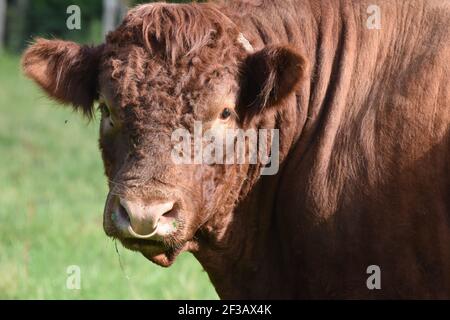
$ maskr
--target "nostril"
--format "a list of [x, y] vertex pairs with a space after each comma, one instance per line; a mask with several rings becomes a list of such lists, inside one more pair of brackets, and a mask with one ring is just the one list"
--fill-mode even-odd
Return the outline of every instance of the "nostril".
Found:
[[168, 210], [161, 215], [160, 219], [173, 219], [177, 217], [177, 214], [179, 210], [179, 204], [177, 203], [175, 203], [171, 206], [173, 207], [169, 210]]
[[120, 218], [128, 222], [130, 222], [130, 218], [127, 211], [122, 205], [122, 204], [119, 203], [119, 205], [118, 214]]
[[129, 224], [130, 222], [130, 218], [126, 209], [118, 202], [114, 209], [111, 213], [111, 219], [116, 225], [120, 225]]

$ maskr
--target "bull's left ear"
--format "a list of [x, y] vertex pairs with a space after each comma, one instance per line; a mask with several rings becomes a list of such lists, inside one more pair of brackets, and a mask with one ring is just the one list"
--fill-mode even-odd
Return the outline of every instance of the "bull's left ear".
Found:
[[306, 61], [303, 57], [292, 48], [281, 46], [269, 46], [247, 57], [242, 67], [241, 89], [240, 91], [239, 104], [241, 111], [255, 113], [261, 112], [266, 108], [271, 108], [280, 104], [289, 96], [296, 91], [305, 75]]

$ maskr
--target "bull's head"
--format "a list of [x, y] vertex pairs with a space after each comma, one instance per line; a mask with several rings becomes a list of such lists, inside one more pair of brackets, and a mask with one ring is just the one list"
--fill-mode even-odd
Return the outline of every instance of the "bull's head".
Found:
[[303, 75], [304, 59], [290, 48], [279, 46], [262, 47], [249, 42], [237, 25], [215, 7], [209, 4], [183, 5], [154, 4], [141, 6], [131, 11], [118, 29], [108, 35], [106, 43], [97, 47], [88, 47], [65, 41], [40, 39], [26, 51], [23, 60], [24, 72], [42, 87], [49, 96], [62, 103], [71, 105], [89, 117], [94, 114], [94, 105], [97, 101], [101, 112], [100, 146], [110, 190], [104, 210], [104, 228], [107, 235], [119, 239], [125, 247], [142, 252], [149, 259], [163, 266], [169, 266], [182, 250], [194, 250], [199, 241], [210, 238], [220, 239], [224, 235], [234, 207], [249, 186], [246, 181], [255, 181], [260, 164], [234, 164], [194, 162], [190, 164], [174, 162], [173, 155], [174, 146], [173, 133], [180, 129], [193, 133], [195, 123], [201, 123], [204, 130], [211, 130], [221, 135], [229, 128], [276, 128], [277, 113], [292, 94]]

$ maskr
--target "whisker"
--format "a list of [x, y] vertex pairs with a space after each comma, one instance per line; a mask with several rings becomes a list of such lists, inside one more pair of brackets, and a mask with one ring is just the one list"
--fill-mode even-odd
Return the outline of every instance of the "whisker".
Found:
[[115, 186], [119, 186], [125, 188], [126, 188], [126, 185], [122, 183], [114, 181], [115, 180], [108, 179], [109, 182]]
[[122, 272], [127, 280], [130, 280], [130, 278], [127, 273], [122, 262], [121, 256], [118, 249], [117, 243], [117, 239], [114, 239], [115, 250], [118, 256], [119, 264], [122, 271]]

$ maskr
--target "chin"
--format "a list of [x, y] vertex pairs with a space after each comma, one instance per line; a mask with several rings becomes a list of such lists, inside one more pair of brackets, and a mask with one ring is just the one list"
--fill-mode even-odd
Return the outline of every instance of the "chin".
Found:
[[145, 249], [141, 251], [142, 255], [148, 259], [150, 261], [159, 266], [167, 268], [169, 267], [175, 262], [176, 258], [180, 252], [176, 253], [169, 249], [170, 250], [161, 253], [149, 252], [148, 253]]
[[160, 242], [152, 241], [121, 240], [124, 247], [130, 250], [134, 251], [139, 252], [146, 258], [150, 261], [162, 267], [170, 267], [175, 261], [178, 255], [187, 250], [188, 246], [187, 241], [185, 244], [174, 247], [168, 246]]

